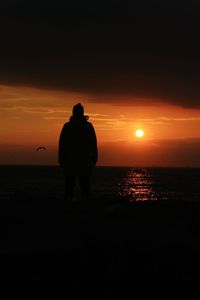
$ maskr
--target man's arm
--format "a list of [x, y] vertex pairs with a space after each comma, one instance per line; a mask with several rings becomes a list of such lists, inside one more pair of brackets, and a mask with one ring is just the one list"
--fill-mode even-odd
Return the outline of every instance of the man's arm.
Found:
[[97, 140], [95, 131], [93, 126], [90, 122], [90, 130], [91, 140], [91, 144], [92, 160], [94, 164], [96, 164], [98, 160], [98, 155]]
[[64, 156], [66, 144], [66, 131], [67, 127], [65, 123], [61, 131], [61, 133], [59, 138], [59, 142], [58, 157], [58, 161], [61, 166], [64, 164]]

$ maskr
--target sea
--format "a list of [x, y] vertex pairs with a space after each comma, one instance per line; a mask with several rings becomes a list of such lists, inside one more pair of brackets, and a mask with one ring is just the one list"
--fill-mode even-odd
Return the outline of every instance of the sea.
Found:
[[[161, 200], [172, 201], [176, 200], [180, 201], [184, 200], [189, 201], [200, 201], [200, 168], [150, 168], [128, 167], [96, 167], [91, 178], [91, 194], [93, 199], [103, 200], [110, 199], [114, 201], [119, 198], [130, 202], [141, 201], [157, 201]], [[2, 202], [12, 198], [16, 194], [26, 195], [27, 200], [29, 195], [32, 197], [53, 197], [59, 199], [64, 198], [64, 176], [60, 166], [8, 166], [2, 165], [0, 168], [0, 198]], [[80, 198], [80, 191], [77, 183], [76, 190], [76, 199]]]

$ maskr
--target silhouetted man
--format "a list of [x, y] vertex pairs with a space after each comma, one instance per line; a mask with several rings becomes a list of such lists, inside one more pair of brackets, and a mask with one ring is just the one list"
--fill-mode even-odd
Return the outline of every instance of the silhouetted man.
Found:
[[90, 185], [89, 178], [95, 165], [97, 161], [98, 156], [97, 147], [97, 143], [95, 131], [93, 125], [88, 121], [89, 117], [84, 115], [84, 107], [79, 103], [73, 107], [73, 113], [70, 118], [69, 122], [65, 123], [62, 130], [59, 141], [59, 162], [61, 166], [64, 170], [66, 185], [66, 198], [68, 201], [72, 201], [74, 194], [74, 189], [76, 181], [76, 178], [78, 178], [81, 189], [81, 198], [86, 201], [89, 200], [90, 192]]

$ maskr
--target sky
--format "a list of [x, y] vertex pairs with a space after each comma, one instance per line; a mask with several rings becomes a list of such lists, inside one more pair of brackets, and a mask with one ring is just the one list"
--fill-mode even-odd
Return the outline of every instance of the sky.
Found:
[[[58, 164], [57, 155], [59, 135], [63, 125], [69, 119], [73, 105], [79, 102], [84, 105], [85, 111], [96, 130], [99, 152], [99, 165], [133, 166], [200, 167], [200, 87], [199, 82], [200, 74], [200, 42], [199, 38], [200, 22], [200, 1], [170, 1], [143, 0], [130, 2], [124, 1], [67, 1], [7, 0], [0, 3], [0, 34], [1, 38], [0, 61], [0, 164]], [[134, 135], [137, 128], [144, 129], [144, 137], [139, 139]], [[36, 152], [37, 146], [46, 146], [46, 151]]]

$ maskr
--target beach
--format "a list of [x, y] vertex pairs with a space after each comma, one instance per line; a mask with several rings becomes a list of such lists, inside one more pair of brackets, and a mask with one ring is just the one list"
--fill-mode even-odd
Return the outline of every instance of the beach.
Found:
[[90, 203], [86, 204], [76, 201], [70, 205], [54, 197], [40, 198], [29, 197], [27, 202], [27, 195], [18, 193], [7, 203], [1, 203], [1, 219], [3, 227], [3, 236], [1, 250], [1, 259], [5, 264], [4, 279], [17, 286], [17, 290], [10, 289], [11, 295], [19, 293], [23, 297], [27, 287], [32, 299], [54, 299], [63, 293], [72, 295], [70, 299], [100, 299], [107, 294], [111, 298], [133, 291], [142, 293], [147, 296], [148, 292], [144, 289], [140, 290], [139, 286], [148, 284], [152, 287], [153, 283], [165, 284], [169, 282], [176, 284], [195, 281], [198, 277], [200, 262], [199, 252], [200, 248], [199, 231], [200, 209], [200, 203], [187, 201], [148, 201], [131, 203], [121, 199], [91, 199]]

